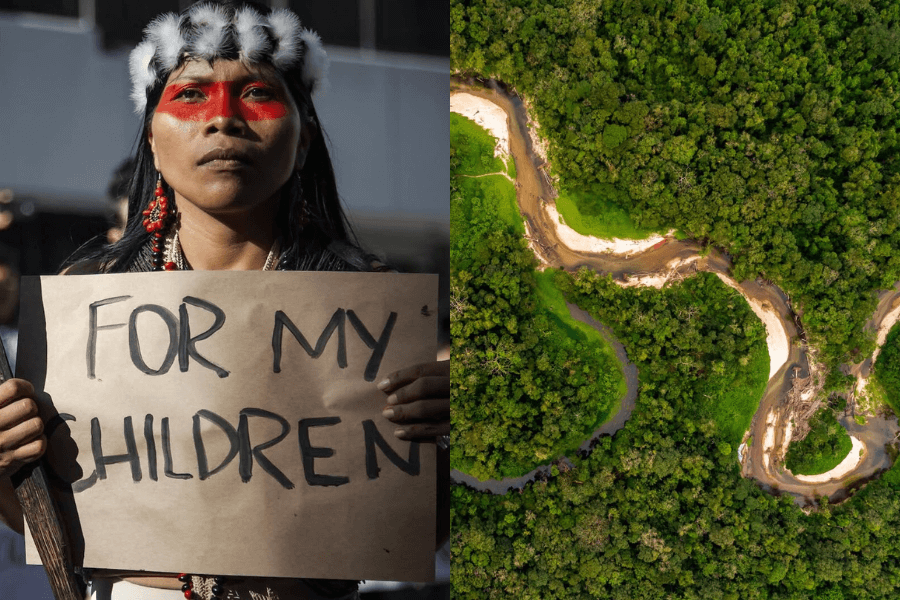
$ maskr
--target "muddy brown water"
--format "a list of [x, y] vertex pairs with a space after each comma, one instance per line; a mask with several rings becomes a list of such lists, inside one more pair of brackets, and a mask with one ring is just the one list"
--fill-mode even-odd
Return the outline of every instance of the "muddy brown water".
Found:
[[[556, 233], [556, 227], [543, 208], [543, 203], [552, 202], [555, 195], [542, 172], [544, 161], [534, 152], [527, 130], [527, 114], [521, 99], [507, 92], [497, 82], [487, 82], [485, 87], [474, 82], [453, 79], [451, 93], [464, 92], [486, 99], [500, 106], [508, 115], [510, 151], [515, 161], [517, 178], [516, 190], [520, 212], [528, 223], [536, 254], [552, 267], [574, 272], [583, 267], [604, 274], [609, 273], [620, 281], [631, 275], [663, 272], [671, 261], [699, 256], [699, 259], [680, 268], [677, 274], [687, 276], [699, 271], [716, 272], [731, 276], [731, 261], [727, 254], [715, 248], [703, 248], [697, 241], [668, 239], [666, 243], [628, 257], [574, 251], [562, 244]], [[742, 475], [757, 480], [765, 490], [793, 495], [799, 505], [811, 503], [819, 496], [826, 495], [833, 500], [840, 499], [854, 483], [869, 478], [891, 465], [883, 444], [892, 440], [899, 430], [896, 418], [871, 417], [866, 426], [859, 426], [849, 415], [841, 421], [850, 433], [865, 443], [868, 451], [861, 465], [839, 480], [825, 484], [814, 484], [798, 481], [789, 471], [763, 468], [763, 445], [767, 426], [766, 417], [771, 410], [782, 411], [794, 374], [794, 367], [800, 367], [799, 376], [806, 377], [809, 372], [808, 358], [800, 340], [789, 298], [780, 288], [768, 282], [757, 280], [738, 283], [739, 291], [747, 298], [767, 303], [775, 309], [788, 337], [790, 345], [788, 360], [769, 381], [751, 424], [750, 434], [756, 442], [751, 445], [742, 466]], [[625, 372], [628, 390], [617, 412], [580, 447], [586, 450], [600, 435], [612, 435], [624, 426], [632, 412], [637, 393], [637, 370], [627, 358], [623, 347], [613, 338], [609, 329], [575, 306], [569, 305], [571, 315], [598, 329], [613, 345]], [[519, 478], [481, 481], [454, 469], [452, 480], [480, 490], [501, 494], [513, 489], [520, 489], [535, 478], [546, 476], [551, 467], [547, 464]], [[878, 311], [866, 326], [877, 329], [885, 315], [900, 296], [900, 282], [895, 289], [881, 294]], [[775, 426], [775, 448], [783, 443], [786, 423], [782, 419]], [[853, 371], [868, 370], [864, 363], [852, 367]]]

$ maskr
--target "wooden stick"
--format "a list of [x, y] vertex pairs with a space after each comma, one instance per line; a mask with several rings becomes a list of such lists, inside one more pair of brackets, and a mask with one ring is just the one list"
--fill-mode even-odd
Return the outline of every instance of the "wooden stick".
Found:
[[[85, 600], [85, 587], [83, 581], [76, 574], [71, 561], [70, 551], [60, 513], [50, 493], [45, 471], [40, 459], [25, 466], [12, 476], [13, 485], [47, 575], [56, 600]], [[0, 382], [12, 379], [12, 373], [2, 341], [0, 341]]]

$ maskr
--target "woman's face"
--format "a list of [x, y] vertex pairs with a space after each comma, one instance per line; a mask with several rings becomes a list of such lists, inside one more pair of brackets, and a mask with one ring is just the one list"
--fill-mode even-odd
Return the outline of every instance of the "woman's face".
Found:
[[190, 60], [170, 75], [152, 119], [148, 137], [157, 169], [174, 191], [179, 207], [186, 209], [184, 201], [210, 215], [250, 214], [277, 201], [277, 192], [302, 164], [311, 137], [310, 128], [303, 126], [297, 108], [280, 75], [267, 65], [247, 67], [236, 60], [216, 60], [212, 65], [202, 60]]

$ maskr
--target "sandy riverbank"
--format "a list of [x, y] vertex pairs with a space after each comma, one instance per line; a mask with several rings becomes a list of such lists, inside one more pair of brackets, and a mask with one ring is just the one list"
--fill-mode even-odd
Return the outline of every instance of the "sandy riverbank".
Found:
[[640, 286], [661, 289], [667, 283], [675, 278], [682, 268], [701, 259], [698, 255], [682, 258], [677, 258], [670, 261], [656, 273], [629, 275], [625, 281], [614, 280], [614, 283], [623, 287], [635, 287]]
[[505, 160], [510, 156], [509, 131], [506, 112], [498, 105], [486, 99], [462, 92], [450, 95], [450, 111], [455, 112], [471, 120], [488, 131], [497, 141], [494, 152], [495, 156]]
[[[876, 362], [881, 350], [881, 346], [885, 343], [887, 335], [900, 318], [900, 303], [896, 307], [886, 314], [877, 332], [876, 347], [871, 358], [871, 363], [873, 366]], [[856, 392], [857, 396], [861, 396], [865, 392], [868, 382], [868, 377], [860, 376], [857, 381], [856, 388]]]
[[845, 458], [834, 468], [824, 473], [816, 475], [793, 475], [797, 480], [806, 483], [824, 483], [842, 478], [857, 468], [862, 461], [865, 455], [865, 445], [858, 438], [851, 436], [852, 447]]
[[613, 254], [625, 257], [645, 251], [673, 236], [675, 231], [671, 230], [664, 236], [655, 234], [643, 240], [632, 240], [615, 238], [611, 239], [602, 239], [591, 236], [580, 234], [564, 223], [555, 206], [545, 202], [544, 207], [551, 222], [555, 224], [557, 236], [562, 243], [570, 249], [577, 252], [585, 252], [601, 254]]
[[767, 333], [766, 340], [770, 361], [769, 381], [771, 380], [788, 359], [790, 348], [789, 338], [776, 309], [766, 302], [765, 304], [744, 294], [736, 282], [731, 278], [720, 273], [715, 273], [725, 284], [741, 293], [759, 319], [763, 322]]

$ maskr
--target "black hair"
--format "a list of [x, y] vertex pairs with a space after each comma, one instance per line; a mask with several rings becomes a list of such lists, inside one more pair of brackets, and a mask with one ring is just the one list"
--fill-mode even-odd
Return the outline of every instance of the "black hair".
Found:
[[121, 162], [115, 171], [107, 187], [107, 196], [110, 202], [117, 202], [119, 199], [127, 197], [131, 180], [134, 170], [134, 162], [132, 158], [127, 158]]
[[[283, 246], [278, 268], [289, 270], [371, 270], [377, 263], [374, 256], [365, 254], [360, 248], [341, 205], [324, 130], [318, 117], [309, 91], [302, 82], [302, 65], [280, 72], [298, 109], [303, 126], [313, 126], [315, 130], [302, 168], [281, 188], [277, 216]], [[159, 78], [147, 92], [147, 101], [133, 158], [133, 169], [128, 187], [128, 220], [122, 238], [114, 244], [81, 248], [67, 261], [68, 265], [87, 262], [97, 264], [100, 271], [113, 273], [134, 270], [136, 265], [146, 264], [151, 235], [142, 227], [142, 212], [153, 197], [157, 181], [157, 175], [147, 133], [165, 85], [164, 76]], [[248, 1], [215, 1], [230, 17], [243, 6], [250, 6], [264, 16], [272, 12], [269, 7]], [[219, 59], [238, 59], [236, 44], [230, 43]], [[163, 184], [172, 210], [176, 210], [174, 193], [170, 186]], [[183, 32], [187, 37], [193, 34], [182, 19]], [[176, 69], [189, 57], [183, 55]]]

